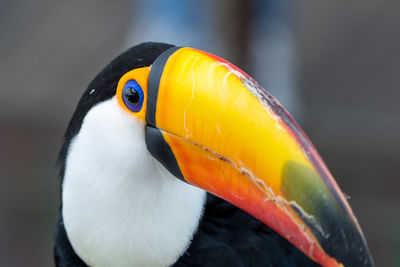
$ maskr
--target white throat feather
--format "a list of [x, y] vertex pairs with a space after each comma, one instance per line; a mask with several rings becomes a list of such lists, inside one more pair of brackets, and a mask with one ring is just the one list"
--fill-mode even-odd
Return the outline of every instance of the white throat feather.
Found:
[[84, 119], [80, 131], [72, 140], [68, 152], [62, 192], [63, 207], [62, 212], [67, 235], [76, 253], [90, 266], [168, 266], [174, 263], [185, 251], [189, 245], [201, 217], [206, 195], [204, 191], [182, 182], [173, 176], [151, 156], [146, 147], [144, 135], [144, 125], [120, 107], [117, 100], [113, 98], [98, 104], [91, 109]]

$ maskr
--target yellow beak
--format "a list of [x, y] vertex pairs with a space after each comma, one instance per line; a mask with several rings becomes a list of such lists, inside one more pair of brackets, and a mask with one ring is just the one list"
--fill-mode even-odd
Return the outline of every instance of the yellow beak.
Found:
[[148, 82], [146, 121], [146, 142], [150, 152], [156, 158], [177, 177], [220, 197], [246, 211], [263, 222], [292, 243], [309, 257], [324, 266], [373, 266], [373, 262], [360, 227], [343, 194], [308, 138], [282, 106], [265, 90], [241, 70], [224, 60], [208, 53], [190, 48], [172, 48], [162, 54], [151, 67]]

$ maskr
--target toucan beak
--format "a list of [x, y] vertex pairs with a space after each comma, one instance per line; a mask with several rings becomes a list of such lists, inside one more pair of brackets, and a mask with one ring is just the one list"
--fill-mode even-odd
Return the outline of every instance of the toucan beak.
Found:
[[263, 222], [292, 243], [309, 257], [324, 266], [374, 266], [364, 237], [357, 221], [343, 194], [310, 141], [292, 118], [280, 104], [248, 75], [228, 62], [211, 54], [191, 48], [171, 48], [158, 57], [151, 67], [148, 82], [146, 121], [146, 143], [151, 154], [156, 158], [173, 174], [184, 181], [218, 196], [246, 211]]

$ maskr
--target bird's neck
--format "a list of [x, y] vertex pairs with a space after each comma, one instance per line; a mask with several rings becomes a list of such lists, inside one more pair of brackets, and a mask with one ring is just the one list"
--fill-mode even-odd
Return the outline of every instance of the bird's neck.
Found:
[[73, 140], [69, 148], [63, 185], [63, 217], [67, 234], [74, 250], [89, 266], [167, 266], [174, 263], [189, 245], [200, 219], [205, 199], [205, 192], [180, 181], [174, 177], [153, 159], [148, 152], [144, 140], [144, 132], [131, 121], [128, 115], [118, 108], [114, 98], [93, 108], [86, 117], [78, 134]]

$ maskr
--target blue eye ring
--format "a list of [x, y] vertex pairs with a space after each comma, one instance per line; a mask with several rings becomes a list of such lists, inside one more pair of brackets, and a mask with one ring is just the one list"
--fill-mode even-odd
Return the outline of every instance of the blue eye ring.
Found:
[[136, 80], [129, 80], [125, 85], [122, 93], [122, 97], [125, 104], [128, 108], [130, 110], [137, 113], [138, 112], [142, 109], [144, 97], [144, 94], [142, 89]]

